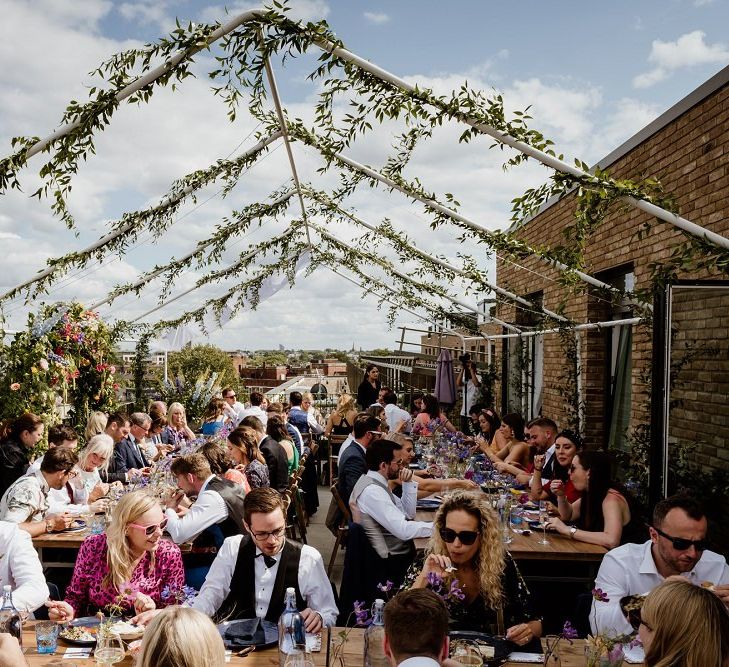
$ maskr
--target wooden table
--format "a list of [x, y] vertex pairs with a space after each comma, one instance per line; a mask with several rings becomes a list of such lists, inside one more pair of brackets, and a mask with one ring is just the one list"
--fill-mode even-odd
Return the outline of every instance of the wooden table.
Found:
[[[93, 658], [93, 652], [90, 658], [77, 660], [63, 659], [66, 646], [60, 639], [56, 654], [38, 655], [36, 647], [34, 622], [24, 623], [23, 640], [24, 651], [29, 667], [91, 667], [96, 664]], [[242, 658], [232, 656], [228, 664], [249, 667], [278, 667], [279, 663], [278, 647], [274, 647], [255, 651]], [[322, 632], [322, 650], [312, 654], [315, 667], [327, 667], [328, 654], [327, 650], [329, 637], [326, 627]], [[135, 664], [132, 656], [128, 653], [124, 660], [116, 664], [122, 667], [131, 667]]]
[[[88, 527], [86, 530], [74, 532], [67, 532], [47, 533], [34, 538], [32, 540], [33, 545], [38, 553], [39, 559], [45, 568], [58, 567], [62, 567], [73, 568], [81, 545], [86, 538], [90, 535], [90, 530]], [[73, 560], [71, 560], [71, 554], [67, 552], [62, 555], [56, 549], [68, 549], [76, 551]]]
[[[345, 667], [359, 667], [364, 664], [364, 630], [359, 628], [351, 628], [341, 651]], [[584, 651], [585, 639], [572, 640], [572, 645], [563, 639], [559, 646], [559, 652], [562, 667], [582, 667], [586, 664]], [[330, 667], [341, 667], [341, 663], [334, 660], [334, 654], [336, 650], [336, 646], [339, 641], [338, 633], [346, 628], [332, 628], [332, 643], [330, 649]], [[508, 667], [523, 667], [526, 663], [509, 662], [503, 664]]]
[[[603, 547], [571, 539], [554, 532], [546, 532], [550, 545], [539, 544], [541, 533], [536, 531], [527, 536], [511, 532], [512, 542], [507, 545], [507, 549], [515, 560], [544, 560], [583, 561], [599, 563], [608, 550]], [[423, 521], [433, 521], [435, 514], [435, 510], [417, 510], [415, 519]], [[417, 538], [414, 543], [417, 549], [422, 550], [426, 548], [429, 542], [429, 538]]]

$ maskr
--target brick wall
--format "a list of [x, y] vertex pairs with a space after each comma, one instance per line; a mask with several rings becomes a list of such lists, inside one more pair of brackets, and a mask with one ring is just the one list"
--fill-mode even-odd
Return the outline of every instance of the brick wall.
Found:
[[[729, 237], [729, 87], [724, 85], [608, 166], [612, 176], [637, 179], [643, 176], [655, 176], [678, 201], [680, 214], [697, 224]], [[681, 232], [667, 223], [656, 222], [646, 238], [638, 240], [634, 234], [650, 217], [631, 206], [626, 210], [613, 212], [590, 237], [585, 253], [586, 272], [594, 275], [609, 271], [619, 265], [632, 264], [637, 289], [650, 287], [650, 263], [667, 258], [672, 247], [683, 240]], [[691, 374], [683, 395], [684, 405], [671, 416], [677, 424], [684, 424], [686, 433], [698, 434], [694, 427], [710, 423], [715, 427], [713, 441], [702, 446], [701, 461], [713, 465], [728, 463], [729, 456], [723, 447], [729, 432], [729, 403], [729, 362], [725, 353], [721, 361], [696, 358], [686, 372]], [[567, 296], [557, 282], [558, 272], [533, 256], [522, 263], [526, 271], [503, 262], [497, 262], [497, 284], [523, 296], [541, 290], [545, 307], [554, 310], [567, 297], [566, 315], [578, 322], [603, 320], [608, 312], [604, 302], [583, 292]], [[585, 430], [590, 446], [604, 444], [606, 387], [605, 331], [581, 332], [586, 423]], [[575, 196], [568, 196], [545, 210], [520, 229], [518, 236], [532, 245], [554, 246], [563, 242], [562, 231], [572, 223]], [[729, 302], [726, 298], [713, 301], [708, 297], [704, 300], [688, 300], [681, 315], [685, 322], [701, 332], [698, 338], [704, 342], [718, 340], [725, 350]], [[647, 326], [634, 327], [632, 358], [632, 403], [631, 426], [647, 420], [648, 392], [640, 377], [651, 357], [651, 331]], [[544, 390], [543, 413], [562, 421], [565, 417], [564, 402], [558, 392], [557, 379], [565, 371], [559, 336], [546, 336], [544, 343]], [[496, 317], [511, 322], [518, 321], [513, 304], [499, 304]], [[680, 278], [701, 279], [713, 276], [692, 274]]]

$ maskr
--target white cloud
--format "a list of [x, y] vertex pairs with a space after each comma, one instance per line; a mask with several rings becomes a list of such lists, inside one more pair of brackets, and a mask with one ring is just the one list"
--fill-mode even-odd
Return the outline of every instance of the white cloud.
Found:
[[675, 42], [657, 40], [653, 41], [648, 61], [655, 65], [652, 69], [633, 78], [633, 86], [637, 88], [647, 88], [667, 79], [675, 70], [706, 64], [726, 64], [729, 60], [729, 51], [723, 43], [707, 44], [705, 40], [706, 34], [699, 29], [680, 36]]
[[714, 4], [715, 0], [694, 0], [693, 2], [694, 6], [698, 7], [702, 7]]
[[151, 25], [165, 33], [169, 32], [174, 26], [174, 18], [168, 12], [168, 2], [161, 0], [145, 0], [136, 2], [124, 2], [118, 6], [117, 12], [127, 21], [134, 22], [142, 26]]
[[[207, 6], [199, 12], [198, 17], [201, 22], [210, 23], [217, 21], [223, 22], [247, 10], [261, 8], [265, 3], [254, 0], [240, 0], [230, 4]], [[289, 5], [290, 9], [286, 15], [292, 19], [307, 22], [317, 22], [327, 17], [330, 12], [329, 3], [324, 0], [296, 0]]]
[[371, 23], [376, 24], [382, 24], [386, 23], [390, 21], [389, 15], [385, 13], [373, 12], [364, 12], [363, 15], [365, 19]]

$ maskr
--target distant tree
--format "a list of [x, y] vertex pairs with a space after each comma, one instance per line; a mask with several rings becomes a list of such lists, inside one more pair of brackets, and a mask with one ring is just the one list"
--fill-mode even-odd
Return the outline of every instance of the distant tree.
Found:
[[385, 348], [376, 348], [366, 353], [372, 356], [391, 356], [397, 354], [393, 351], [389, 350]]
[[335, 349], [327, 348], [324, 355], [325, 358], [336, 359], [340, 361], [344, 362], [348, 361], [348, 353], [345, 351]]
[[202, 374], [217, 373], [216, 384], [222, 387], [231, 386], [238, 389], [239, 377], [231, 358], [225, 351], [213, 345], [197, 345], [184, 348], [178, 352], [171, 352], [168, 357], [168, 369], [170, 377], [181, 375], [189, 381], [194, 383]]
[[284, 351], [262, 350], [257, 350], [247, 364], [253, 367], [264, 366], [287, 365], [288, 363], [288, 355]]

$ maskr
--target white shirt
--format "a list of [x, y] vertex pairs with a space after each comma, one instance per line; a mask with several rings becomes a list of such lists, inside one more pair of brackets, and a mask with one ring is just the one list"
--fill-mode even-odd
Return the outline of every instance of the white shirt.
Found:
[[241, 415], [245, 410], [245, 406], [236, 400], [232, 405], [228, 403], [226, 399], [225, 400], [224, 412], [233, 422], [237, 426], [243, 418]]
[[260, 406], [253, 406], [243, 409], [239, 414], [239, 418], [237, 419], [237, 423], [240, 423], [245, 417], [250, 416], [254, 416], [258, 418], [262, 423], [264, 427], [267, 425], [267, 421], [268, 417], [267, 412], [263, 410]]
[[403, 422], [406, 424], [405, 428], [400, 431], [403, 432], [409, 432], [409, 426], [411, 421], [411, 417], [410, 413], [404, 410], [395, 404], [387, 404], [385, 407], [385, 414], [388, 427], [391, 432], [398, 432], [400, 426]]
[[165, 515], [168, 520], [167, 531], [175, 543], [179, 544], [195, 538], [208, 527], [222, 521], [228, 517], [227, 507], [221, 495], [215, 491], [206, 488], [210, 480], [216, 476], [212, 474], [203, 484], [196, 500], [184, 516], [179, 517], [173, 509], [169, 508], [165, 509]]
[[[335, 624], [338, 614], [330, 582], [327, 576], [321, 556], [317, 550], [310, 546], [303, 545], [299, 564], [298, 577], [299, 590], [308, 607], [320, 614], [325, 625], [331, 626]], [[211, 617], [215, 614], [230, 593], [230, 585], [235, 568], [241, 541], [243, 535], [231, 536], [225, 540], [212, 565], [198, 596], [194, 600], [191, 606]], [[266, 568], [263, 557], [254, 559], [256, 615], [261, 619], [267, 614], [281, 555], [280, 551], [274, 558], [277, 562], [272, 568]], [[256, 555], [261, 551], [256, 548]]]
[[29, 466], [26, 472], [28, 474], [34, 473], [40, 471], [40, 467], [45, 456], [40, 456], [33, 461]]
[[30, 535], [13, 523], [0, 521], [0, 585], [12, 585], [13, 602], [17, 610], [31, 612], [40, 607], [48, 598], [49, 592], [38, 555], [33, 546]]
[[48, 502], [47, 497], [49, 490], [49, 486], [41, 470], [21, 477], [10, 486], [0, 500], [0, 520], [9, 521], [14, 523], [39, 522], [43, 520], [48, 509]]
[[[421, 537], [431, 537], [433, 529], [433, 523], [429, 522], [409, 520], [415, 516], [417, 499], [417, 482], [410, 481], [402, 483], [402, 498], [394, 496], [394, 501], [383, 487], [378, 484], [371, 484], [362, 491], [356, 502], [358, 509], [369, 516], [393, 535], [404, 541]], [[368, 471], [367, 475], [381, 483], [386, 480], [378, 471]]]
[[[658, 573], [651, 549], [652, 542], [650, 540], [643, 544], [626, 544], [609, 551], [604, 557], [595, 581], [595, 588], [600, 588], [607, 596], [610, 602], [600, 602], [593, 600], [590, 621], [593, 632], [603, 632], [613, 629], [618, 633], [631, 633], [632, 629], [620, 610], [619, 601], [623, 596], [647, 593], [664, 581], [664, 577]], [[706, 550], [692, 571], [682, 574], [689, 581], [698, 585], [707, 580], [715, 585], [729, 584], [729, 568], [723, 556]]]
[[399, 663], [397, 667], [439, 667], [439, 662], [431, 658], [422, 656], [415, 656], [407, 659]]
[[[465, 417], [469, 416], [468, 411], [476, 402], [476, 396], [479, 390], [479, 387], [475, 385], [471, 378], [470, 371], [464, 371], [464, 375], [467, 379], [463, 381], [466, 388], [466, 399], [462, 405], [460, 415]], [[458, 395], [462, 398], [463, 396], [463, 385], [457, 388]], [[481, 382], [480, 376], [476, 373], [476, 377], [479, 383]]]

